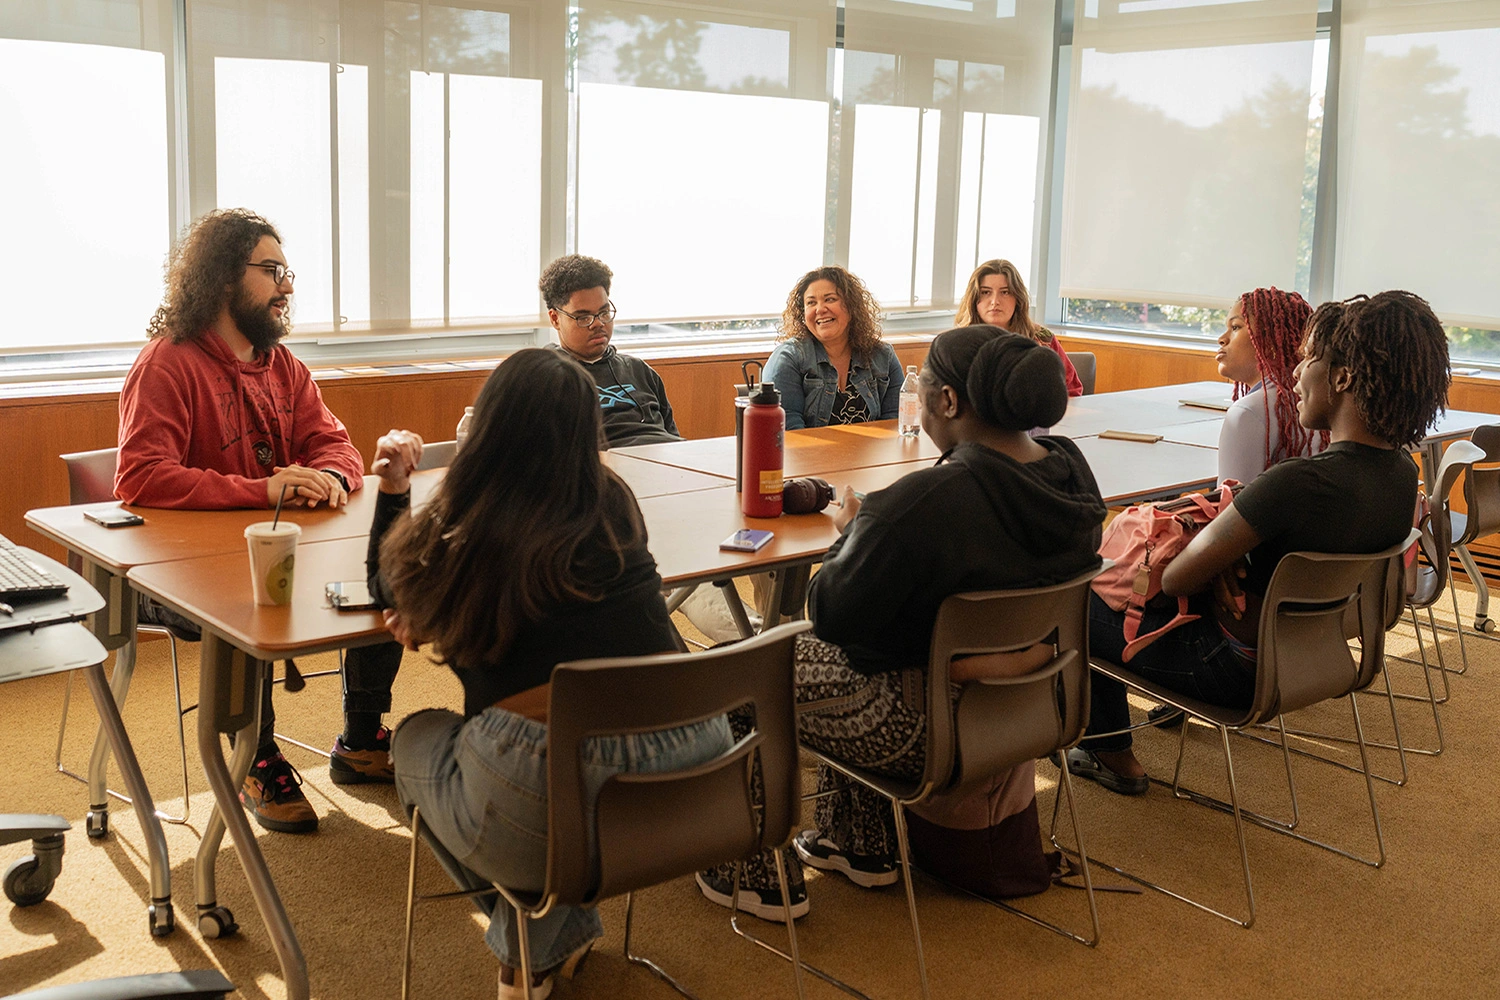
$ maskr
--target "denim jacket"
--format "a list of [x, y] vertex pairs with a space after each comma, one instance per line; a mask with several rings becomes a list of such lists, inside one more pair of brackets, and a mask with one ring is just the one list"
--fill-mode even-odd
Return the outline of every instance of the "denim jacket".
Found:
[[[811, 336], [801, 336], [780, 344], [774, 349], [765, 366], [761, 379], [774, 383], [782, 398], [787, 430], [828, 425], [838, 389], [838, 376], [822, 344]], [[904, 375], [895, 351], [889, 344], [880, 341], [871, 358], [852, 357], [848, 379], [857, 389], [873, 419], [895, 419], [898, 415], [900, 394]]]

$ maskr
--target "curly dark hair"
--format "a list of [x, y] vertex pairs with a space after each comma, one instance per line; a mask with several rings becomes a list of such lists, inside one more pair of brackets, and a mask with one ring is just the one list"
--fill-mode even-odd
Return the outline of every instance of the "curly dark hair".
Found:
[[1328, 360], [1330, 367], [1346, 367], [1352, 375], [1351, 389], [1356, 409], [1372, 434], [1396, 447], [1411, 448], [1420, 442], [1438, 415], [1445, 410], [1451, 375], [1446, 331], [1426, 301], [1410, 291], [1389, 290], [1370, 297], [1360, 295], [1339, 303], [1323, 303], [1309, 319], [1304, 356]]
[[564, 306], [576, 291], [602, 286], [607, 296], [610, 290], [612, 275], [611, 269], [598, 259], [584, 255], [573, 254], [560, 257], [548, 263], [537, 283], [548, 309]]
[[279, 231], [265, 219], [244, 208], [212, 210], [192, 223], [172, 250], [167, 262], [165, 299], [148, 324], [148, 339], [165, 337], [176, 343], [196, 338], [210, 328], [243, 279], [246, 264], [259, 241], [267, 235], [282, 243]]
[[881, 326], [882, 315], [874, 297], [859, 278], [844, 268], [836, 265], [827, 265], [810, 271], [802, 276], [789, 294], [780, 324], [779, 341], [813, 336], [805, 323], [803, 298], [811, 284], [822, 279], [832, 283], [845, 303], [849, 313], [848, 338], [853, 354], [866, 358], [872, 357], [876, 346], [882, 341]]

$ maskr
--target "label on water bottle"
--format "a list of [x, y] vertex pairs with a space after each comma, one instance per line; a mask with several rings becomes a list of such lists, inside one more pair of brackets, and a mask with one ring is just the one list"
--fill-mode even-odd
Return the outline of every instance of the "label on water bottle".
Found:
[[759, 492], [763, 494], [780, 494], [783, 489], [783, 470], [778, 468], [773, 470], [762, 470], [759, 474], [760, 487]]

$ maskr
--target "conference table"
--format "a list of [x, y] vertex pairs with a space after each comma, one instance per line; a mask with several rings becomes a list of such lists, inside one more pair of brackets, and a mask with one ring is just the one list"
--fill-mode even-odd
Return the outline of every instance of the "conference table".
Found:
[[[216, 804], [198, 853], [195, 875], [200, 932], [211, 937], [234, 931], [233, 917], [215, 902], [214, 864], [225, 827], [234, 838], [258, 912], [267, 925], [291, 1000], [309, 996], [306, 961], [237, 794], [255, 748], [261, 681], [275, 659], [388, 641], [380, 615], [329, 608], [322, 589], [328, 581], [362, 579], [376, 492], [374, 476], [340, 511], [288, 509], [281, 515], [302, 525], [292, 600], [286, 607], [259, 607], [252, 603], [244, 526], [267, 518], [267, 512], [136, 509], [147, 521], [141, 528], [106, 529], [85, 520], [82, 513], [100, 504], [29, 511], [27, 524], [78, 555], [108, 604], [89, 624], [109, 649], [134, 650], [134, 592], [144, 593], [202, 626], [198, 745]], [[832, 507], [819, 513], [760, 520], [743, 516], [734, 484], [735, 440], [731, 437], [621, 448], [605, 453], [604, 460], [636, 493], [663, 581], [673, 588], [779, 569], [807, 572], [838, 536]], [[1205, 487], [1216, 481], [1219, 410], [1179, 404], [1183, 398], [1227, 399], [1227, 385], [1211, 382], [1075, 398], [1053, 432], [1070, 435], [1088, 460], [1107, 502], [1117, 504]], [[927, 437], [902, 438], [891, 420], [786, 433], [786, 475], [815, 475], [865, 494], [886, 487], [909, 473], [932, 465], [940, 453]], [[745, 527], [772, 530], [773, 541], [755, 553], [721, 552], [718, 541]], [[1457, 437], [1493, 416], [1453, 412], [1434, 434]], [[1171, 428], [1155, 443], [1100, 438], [1100, 431]], [[442, 478], [443, 469], [413, 475], [414, 504], [422, 503]], [[220, 733], [240, 733], [230, 764], [223, 760]]]

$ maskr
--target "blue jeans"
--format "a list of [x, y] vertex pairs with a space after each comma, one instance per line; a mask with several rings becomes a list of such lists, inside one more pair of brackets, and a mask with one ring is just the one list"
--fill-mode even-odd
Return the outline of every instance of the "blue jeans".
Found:
[[[1097, 594], [1090, 593], [1090, 655], [1124, 666], [1142, 677], [1178, 693], [1227, 708], [1248, 708], [1254, 696], [1254, 671], [1234, 651], [1215, 620], [1211, 594], [1192, 597], [1189, 610], [1203, 617], [1168, 632], [1139, 651], [1128, 665], [1123, 663], [1125, 613], [1113, 611]], [[1091, 713], [1087, 733], [1110, 732], [1124, 728], [1131, 723], [1124, 684], [1095, 672], [1091, 679]], [[1096, 739], [1085, 738], [1083, 745], [1090, 750], [1111, 752], [1129, 749], [1133, 743], [1130, 732]], [[1175, 601], [1170, 609], [1147, 608], [1140, 628], [1143, 634], [1164, 626], [1176, 613]]]
[[[449, 710], [427, 709], [406, 718], [391, 737], [396, 791], [409, 817], [412, 807], [420, 808], [433, 852], [461, 890], [485, 888], [492, 882], [516, 889], [539, 892], [545, 880], [548, 834], [547, 726], [493, 706], [469, 720]], [[691, 726], [644, 734], [590, 739], [581, 759], [589, 807], [585, 820], [593, 829], [593, 802], [606, 779], [620, 772], [664, 772], [687, 768], [724, 752], [732, 744], [727, 719], [721, 717]], [[552, 969], [585, 943], [603, 936], [602, 924], [595, 908], [559, 906], [528, 925], [533, 970]], [[476, 903], [491, 919], [485, 941], [503, 964], [520, 967], [516, 915], [509, 905], [496, 905], [497, 896], [476, 897]]]

